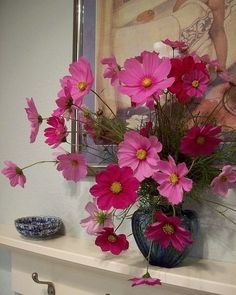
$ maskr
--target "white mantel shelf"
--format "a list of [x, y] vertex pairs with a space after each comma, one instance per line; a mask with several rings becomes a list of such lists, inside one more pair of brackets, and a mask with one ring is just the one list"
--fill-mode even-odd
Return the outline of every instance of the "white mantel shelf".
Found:
[[[117, 257], [107, 254], [102, 253], [98, 247], [94, 245], [93, 241], [83, 240], [66, 236], [64, 236], [54, 239], [41, 241], [29, 240], [25, 239], [19, 235], [13, 225], [0, 225], [0, 246], [9, 248], [12, 252], [17, 251], [26, 252], [75, 265], [79, 265], [93, 268], [108, 271], [114, 274], [127, 275], [130, 277], [142, 275], [145, 271], [145, 262], [140, 253], [136, 250], [132, 249]], [[150, 272], [153, 277], [160, 278], [163, 284], [166, 284], [206, 292], [217, 294], [232, 295], [236, 295], [236, 281], [235, 277], [236, 271], [236, 264], [219, 262], [210, 260], [201, 260], [187, 259], [183, 266], [171, 269], [155, 267], [150, 267]]]

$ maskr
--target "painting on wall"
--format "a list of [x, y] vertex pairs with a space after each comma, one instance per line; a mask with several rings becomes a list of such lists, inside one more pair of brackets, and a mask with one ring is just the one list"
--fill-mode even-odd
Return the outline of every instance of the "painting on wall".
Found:
[[[236, 42], [235, 38], [236, 24], [236, 0], [116, 0], [97, 0], [94, 8], [94, 1], [85, 1], [85, 5], [91, 4], [93, 9], [85, 7], [85, 20], [88, 19], [88, 24], [84, 26], [86, 54], [89, 53], [94, 65], [96, 91], [106, 102], [117, 116], [125, 121], [128, 127], [133, 128], [139, 127], [141, 121], [148, 117], [150, 111], [145, 107], [133, 108], [129, 97], [121, 94], [110, 84], [110, 80], [102, 78], [105, 67], [101, 63], [102, 58], [114, 55], [121, 66], [128, 57], [138, 56], [144, 50], [159, 52], [163, 56], [169, 56], [173, 52], [160, 41], [167, 39], [176, 40], [182, 40], [187, 43], [189, 52], [203, 56], [208, 55], [211, 60], [218, 60], [221, 69], [227, 71], [236, 78]], [[196, 106], [196, 112], [206, 114], [216, 107], [218, 108], [216, 119], [223, 126], [226, 132], [236, 128], [236, 93], [234, 89], [230, 89], [230, 85], [216, 75], [212, 77], [211, 86], [207, 89], [205, 97]], [[109, 110], [100, 100], [93, 97], [89, 102], [96, 110], [101, 109], [108, 116], [112, 115]], [[91, 12], [94, 22], [91, 27]]]

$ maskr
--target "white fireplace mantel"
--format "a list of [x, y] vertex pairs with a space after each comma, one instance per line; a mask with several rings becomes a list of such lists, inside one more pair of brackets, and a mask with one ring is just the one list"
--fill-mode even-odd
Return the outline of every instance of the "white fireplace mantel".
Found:
[[33, 282], [31, 278], [32, 272], [37, 271], [39, 275], [40, 279], [52, 280], [56, 287], [56, 295], [64, 294], [77, 294], [78, 290], [83, 291], [79, 294], [107, 294], [114, 295], [119, 294], [145, 294], [145, 289], [150, 295], [155, 294], [212, 294], [236, 295], [236, 282], [235, 278], [236, 270], [236, 264], [205, 260], [187, 259], [182, 266], [170, 269], [155, 267], [150, 267], [150, 272], [152, 276], [161, 279], [163, 286], [148, 287], [143, 286], [131, 288], [128, 279], [136, 276], [140, 276], [145, 273], [145, 262], [140, 253], [136, 250], [132, 249], [117, 257], [109, 254], [102, 253], [99, 248], [95, 246], [93, 241], [88, 241], [66, 236], [63, 236], [55, 239], [40, 241], [25, 239], [19, 235], [13, 225], [0, 225], [0, 246], [8, 248], [11, 252], [12, 264], [12, 287], [14, 291], [24, 295], [33, 294], [47, 294], [41, 289], [45, 286], [40, 286]]

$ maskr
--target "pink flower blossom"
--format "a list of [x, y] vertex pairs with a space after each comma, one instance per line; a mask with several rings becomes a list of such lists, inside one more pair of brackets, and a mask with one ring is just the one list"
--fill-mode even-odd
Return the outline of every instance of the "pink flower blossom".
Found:
[[166, 40], [162, 40], [162, 41], [164, 44], [169, 46], [173, 48], [174, 49], [178, 48], [179, 49], [186, 50], [188, 46], [184, 41], [172, 41], [168, 39], [164, 39]]
[[183, 137], [181, 141], [180, 148], [181, 153], [189, 155], [194, 157], [202, 155], [208, 155], [214, 152], [214, 151], [219, 144], [222, 140], [220, 138], [216, 137], [221, 131], [221, 127], [217, 127], [210, 125], [212, 124], [208, 124], [200, 127], [198, 126], [194, 126], [186, 132], [188, 133]]
[[118, 75], [119, 69], [120, 71], [120, 67], [117, 63], [116, 58], [112, 55], [111, 57], [107, 58], [103, 58], [101, 61], [101, 63], [108, 66], [105, 70], [103, 76], [105, 78], [111, 78], [111, 85], [116, 85], [119, 80]]
[[14, 187], [17, 185], [19, 185], [23, 188], [26, 181], [26, 178], [24, 174], [23, 175], [23, 170], [20, 168], [14, 163], [10, 161], [5, 161], [4, 163], [6, 167], [2, 169], [1, 173], [7, 177], [10, 181], [10, 185]]
[[225, 197], [229, 189], [235, 186], [236, 184], [236, 173], [231, 165], [225, 165], [222, 169], [222, 171], [218, 176], [213, 179], [211, 183], [212, 189], [214, 193], [219, 195], [223, 197]]
[[70, 74], [71, 72], [71, 78], [70, 76], [69, 80], [71, 84], [71, 95], [75, 104], [78, 106], [81, 106], [83, 97], [88, 94], [92, 86], [94, 80], [90, 65], [88, 60], [84, 57], [80, 57], [80, 59], [76, 62], [72, 63], [69, 68]]
[[195, 69], [195, 70], [184, 75], [183, 80], [183, 86], [188, 96], [201, 97], [206, 89], [209, 81], [209, 75], [206, 73], [200, 70]]
[[66, 141], [66, 136], [68, 135], [67, 128], [65, 125], [65, 122], [63, 117], [59, 117], [53, 116], [47, 120], [47, 124], [48, 124], [53, 127], [46, 128], [44, 131], [44, 134], [47, 138], [45, 142], [46, 143], [54, 148], [55, 148], [61, 143]]
[[112, 216], [111, 211], [101, 210], [99, 209], [97, 205], [96, 200], [92, 201], [94, 202], [88, 202], [85, 208], [85, 209], [89, 214], [90, 216], [86, 218], [82, 219], [80, 223], [82, 227], [86, 229], [87, 233], [91, 235], [96, 235], [100, 232], [101, 232], [104, 227], [109, 227], [113, 228], [114, 226], [112, 219]]
[[31, 143], [35, 142], [39, 129], [39, 127], [43, 120], [41, 116], [38, 112], [37, 109], [33, 100], [33, 98], [29, 99], [30, 98], [26, 98], [27, 102], [28, 108], [25, 108], [27, 115], [29, 122], [30, 120], [31, 126], [30, 143]]
[[150, 240], [156, 241], [159, 242], [162, 247], [167, 248], [170, 244], [176, 249], [181, 252], [187, 245], [192, 243], [191, 236], [191, 232], [180, 226], [181, 222], [180, 218], [173, 216], [169, 217], [163, 213], [159, 211], [155, 213], [156, 222], [148, 226], [145, 232], [146, 237]]
[[120, 234], [118, 235], [115, 233], [113, 228], [104, 228], [102, 232], [98, 235], [95, 241], [95, 244], [100, 247], [103, 252], [108, 252], [109, 250], [112, 254], [117, 255], [118, 255], [123, 251], [127, 250], [129, 247], [129, 243], [127, 240], [125, 235], [124, 234]]
[[141, 103], [145, 103], [147, 99], [154, 95], [158, 95], [162, 93], [164, 89], [172, 85], [174, 78], [167, 78], [171, 68], [171, 64], [169, 59], [165, 58], [160, 58], [156, 53], [152, 52], [144, 52], [142, 55], [142, 64], [135, 58], [131, 58], [126, 60], [124, 66], [124, 70], [121, 70], [118, 74], [118, 76], [123, 85], [119, 87], [120, 92], [127, 95], [131, 97], [132, 102], [139, 104]]
[[156, 278], [152, 278], [148, 272], [143, 276], [141, 277], [135, 277], [128, 280], [131, 281], [132, 281], [132, 287], [140, 285], [149, 285], [153, 286], [154, 285], [161, 285], [161, 283], [160, 279]]
[[74, 119], [74, 113], [73, 100], [71, 96], [71, 84], [68, 78], [69, 77], [65, 77], [61, 80], [61, 84], [63, 88], [59, 91], [58, 96], [58, 100], [57, 98], [56, 103], [58, 107], [57, 109], [53, 111], [52, 116], [58, 116], [56, 117], [62, 116], [66, 118], [67, 119], [71, 118]]
[[189, 192], [192, 188], [192, 180], [184, 176], [188, 173], [188, 169], [185, 163], [180, 163], [176, 165], [174, 160], [170, 155], [168, 158], [169, 161], [159, 161], [158, 166], [159, 172], [154, 173], [153, 177], [156, 182], [160, 184], [158, 188], [161, 195], [167, 198], [170, 203], [174, 204], [178, 204], [182, 201], [184, 192]]
[[147, 137], [149, 138], [151, 130], [152, 130], [153, 125], [151, 121], [148, 122], [147, 121], [144, 127], [140, 129], [140, 135], [145, 136], [143, 137]]
[[109, 210], [110, 208], [123, 209], [127, 208], [129, 205], [134, 204], [137, 198], [137, 190], [139, 186], [138, 180], [133, 176], [133, 172], [131, 168], [127, 167], [120, 168], [118, 165], [110, 164], [105, 170], [99, 173], [96, 177], [96, 184], [90, 188], [90, 193], [97, 198], [97, 203], [99, 208], [103, 210]]
[[63, 175], [66, 180], [70, 180], [76, 182], [83, 178], [87, 175], [87, 166], [86, 161], [84, 155], [82, 155], [78, 153], [66, 153], [68, 154], [63, 154], [58, 156], [57, 159], [58, 161], [57, 170], [62, 172]]
[[158, 140], [156, 136], [151, 136], [148, 138], [139, 134], [138, 132], [132, 131], [125, 132], [124, 141], [119, 144], [117, 154], [120, 167], [128, 166], [132, 168], [135, 177], [141, 182], [144, 178], [152, 176], [157, 169], [159, 158], [158, 154], [162, 149], [162, 144]]

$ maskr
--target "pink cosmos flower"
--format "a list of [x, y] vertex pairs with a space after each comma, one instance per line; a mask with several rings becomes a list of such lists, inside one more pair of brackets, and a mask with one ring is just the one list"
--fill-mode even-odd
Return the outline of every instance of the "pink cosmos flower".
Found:
[[140, 285], [161, 285], [161, 283], [160, 279], [154, 278], [152, 278], [148, 272], [143, 276], [141, 277], [135, 277], [128, 280], [131, 281], [132, 281], [132, 287]]
[[108, 227], [113, 228], [114, 226], [112, 219], [111, 211], [100, 210], [97, 205], [96, 200], [92, 201], [94, 202], [88, 202], [85, 208], [85, 209], [89, 214], [90, 216], [86, 218], [82, 219], [80, 223], [82, 227], [86, 229], [87, 233], [91, 235], [96, 235], [100, 232], [101, 232], [104, 227]]
[[145, 232], [146, 237], [150, 240], [157, 241], [159, 242], [162, 247], [166, 248], [171, 244], [173, 247], [179, 251], [182, 251], [187, 245], [192, 243], [191, 236], [191, 232], [180, 226], [181, 222], [180, 218], [179, 218], [175, 216], [169, 217], [163, 213], [159, 211], [155, 213], [156, 222], [148, 226]]
[[71, 95], [75, 104], [78, 106], [81, 106], [83, 97], [88, 94], [92, 86], [94, 80], [91, 68], [89, 62], [85, 57], [81, 57], [78, 61], [71, 64], [69, 68], [70, 74], [71, 72], [71, 78], [70, 76], [69, 80], [71, 84]]
[[132, 102], [139, 104], [145, 102], [145, 100], [149, 98], [155, 94], [160, 95], [163, 91], [163, 90], [172, 85], [174, 78], [167, 78], [171, 68], [171, 64], [169, 59], [165, 58], [161, 58], [154, 52], [147, 52], [147, 51], [142, 54], [142, 63], [137, 60], [137, 58], [131, 58], [126, 60], [124, 66], [124, 70], [121, 70], [118, 74], [119, 79], [122, 84], [119, 88], [120, 92], [127, 95], [131, 97]]
[[58, 156], [57, 159], [58, 161], [57, 170], [62, 172], [63, 175], [66, 180], [70, 180], [76, 182], [83, 178], [87, 175], [87, 166], [86, 161], [84, 155], [82, 155], [78, 153], [66, 153], [68, 154], [63, 154]]
[[120, 168], [118, 165], [110, 164], [107, 168], [96, 176], [96, 184], [90, 188], [90, 193], [97, 198], [98, 209], [99, 208], [103, 210], [109, 210], [110, 208], [123, 209], [127, 208], [129, 205], [134, 204], [137, 198], [137, 190], [139, 186], [138, 180], [133, 176], [133, 172], [131, 168], [127, 167]]
[[151, 130], [152, 130], [153, 125], [151, 121], [148, 122], [147, 121], [144, 127], [140, 129], [140, 135], [145, 136], [143, 137], [147, 137], [149, 138]]
[[61, 80], [61, 84], [63, 88], [59, 91], [58, 96], [58, 100], [57, 98], [56, 103], [58, 107], [57, 109], [53, 111], [52, 116], [58, 116], [56, 117], [62, 116], [66, 118], [67, 119], [72, 118], [73, 120], [74, 116], [74, 113], [73, 100], [71, 96], [71, 84], [67, 77], [65, 77]]
[[135, 177], [141, 182], [144, 178], [152, 176], [157, 169], [159, 158], [158, 154], [162, 149], [162, 144], [158, 140], [156, 136], [151, 136], [148, 138], [139, 134], [138, 132], [132, 131], [125, 132], [124, 141], [119, 144], [117, 153], [119, 166], [121, 167], [128, 166], [132, 168]]
[[111, 57], [107, 58], [103, 58], [101, 61], [101, 63], [108, 66], [105, 70], [103, 76], [105, 78], [111, 78], [111, 85], [116, 85], [119, 80], [118, 75], [119, 69], [120, 71], [120, 67], [117, 63], [116, 58], [112, 55]]
[[208, 155], [212, 153], [222, 140], [220, 138], [216, 137], [221, 131], [221, 127], [216, 127], [210, 124], [205, 125], [200, 127], [198, 126], [193, 126], [192, 128], [188, 130], [186, 135], [181, 139], [180, 148], [181, 153], [195, 157], [201, 155]]
[[186, 50], [188, 46], [184, 41], [172, 41], [168, 39], [164, 39], [166, 40], [162, 40], [162, 41], [164, 44], [169, 46], [173, 48], [174, 49], [178, 48], [179, 49]]
[[61, 143], [66, 141], [66, 136], [68, 135], [67, 128], [65, 125], [65, 122], [63, 117], [59, 117], [53, 116], [47, 120], [47, 124], [48, 124], [53, 127], [46, 128], [44, 131], [44, 134], [47, 138], [45, 142], [46, 143], [54, 148], [55, 148]]
[[200, 70], [195, 69], [195, 70], [184, 75], [183, 80], [183, 86], [188, 96], [201, 97], [206, 89], [209, 81], [209, 75]]
[[109, 250], [112, 254], [117, 255], [118, 255], [123, 251], [127, 250], [129, 247], [129, 243], [127, 240], [125, 235], [124, 234], [120, 234], [118, 235], [115, 233], [113, 228], [104, 228], [102, 232], [98, 235], [95, 241], [95, 244], [100, 247], [103, 252], [108, 252]]
[[229, 189], [235, 186], [236, 184], [236, 173], [231, 165], [226, 165], [222, 168], [222, 172], [216, 177], [212, 180], [211, 185], [212, 189], [214, 193], [219, 195], [223, 197], [225, 197]]
[[169, 161], [159, 161], [158, 166], [159, 172], [154, 173], [153, 177], [156, 182], [160, 184], [158, 188], [161, 195], [167, 198], [170, 203], [174, 204], [178, 204], [182, 201], [183, 197], [184, 191], [189, 192], [192, 188], [192, 180], [184, 176], [188, 173], [188, 169], [185, 163], [180, 163], [176, 165], [174, 160], [170, 155], [168, 158]]
[[6, 167], [2, 169], [1, 173], [7, 177], [10, 181], [10, 185], [14, 187], [17, 185], [19, 185], [23, 188], [26, 181], [26, 178], [24, 174], [23, 173], [22, 169], [20, 168], [14, 163], [10, 161], [5, 161], [4, 163]]
[[25, 110], [27, 114], [28, 120], [30, 121], [31, 125], [30, 144], [31, 143], [35, 142], [39, 129], [39, 125], [43, 122], [43, 120], [41, 116], [38, 112], [32, 97], [31, 99], [27, 98], [26, 98], [28, 107], [29, 108], [25, 108]]

